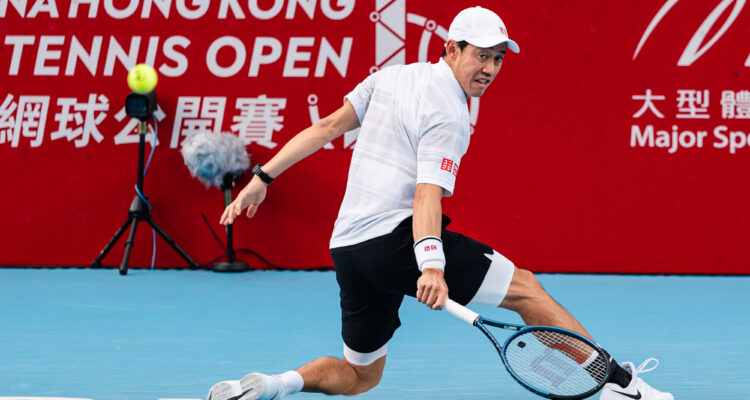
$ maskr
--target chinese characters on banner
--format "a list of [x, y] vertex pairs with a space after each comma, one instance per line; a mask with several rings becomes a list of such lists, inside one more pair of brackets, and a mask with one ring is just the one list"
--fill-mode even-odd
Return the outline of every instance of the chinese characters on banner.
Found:
[[[70, 97], [57, 98], [53, 107], [49, 106], [53, 102], [50, 96], [15, 96], [9, 93], [0, 105], [0, 145], [18, 148], [22, 141], [28, 141], [28, 147], [37, 148], [47, 142], [65, 139], [79, 148], [103, 142], [104, 138], [99, 129], [100, 124], [108, 118], [113, 118], [123, 126], [112, 139], [115, 145], [138, 143], [138, 135], [134, 133], [137, 121], [126, 116], [124, 106], [113, 117], [109, 117], [110, 106], [108, 98], [102, 94], [90, 94], [85, 101]], [[273, 150], [278, 144], [273, 138], [274, 133], [280, 132], [284, 126], [284, 117], [282, 113], [287, 103], [287, 98], [271, 98], [264, 94], [254, 98], [244, 97], [236, 99], [234, 113], [231, 117], [230, 131], [239, 136], [246, 145], [254, 143]], [[201, 96], [178, 96], [169, 148], [176, 149], [190, 136], [200, 132], [221, 132], [227, 103], [227, 97]], [[158, 122], [164, 120], [167, 115], [160, 106], [154, 114]], [[311, 124], [319, 119], [316, 107], [311, 116]], [[48, 127], [47, 120], [51, 115], [56, 125]], [[154, 130], [150, 127], [147, 139], [151, 139]], [[353, 139], [348, 139], [344, 147], [350, 147]], [[324, 149], [333, 149], [334, 145], [328, 144]]]
[[643, 125], [635, 124], [631, 126], [630, 147], [654, 147], [664, 149], [671, 155], [681, 149], [700, 148], [710, 148], [728, 151], [732, 155], [743, 149], [750, 148], [750, 131], [740, 130], [728, 125], [733, 121], [750, 119], [750, 90], [722, 90], [712, 108], [711, 90], [678, 89], [673, 97], [669, 97], [665, 94], [655, 93], [650, 89], [646, 89], [644, 93], [633, 94], [632, 100], [640, 104], [638, 109], [631, 117], [637, 121], [646, 115], [665, 120], [672, 116], [677, 120], [706, 120], [716, 118], [713, 114], [719, 114], [725, 122], [714, 127], [710, 130], [702, 130], [673, 124], [655, 125], [651, 124]]

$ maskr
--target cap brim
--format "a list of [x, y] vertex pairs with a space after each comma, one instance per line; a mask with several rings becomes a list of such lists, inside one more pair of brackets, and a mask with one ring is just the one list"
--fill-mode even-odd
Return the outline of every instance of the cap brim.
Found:
[[488, 48], [504, 42], [507, 43], [507, 48], [516, 53], [520, 53], [520, 48], [516, 42], [503, 35], [497, 34], [499, 35], [485, 36], [474, 38], [466, 39], [467, 42], [475, 46], [483, 48]]

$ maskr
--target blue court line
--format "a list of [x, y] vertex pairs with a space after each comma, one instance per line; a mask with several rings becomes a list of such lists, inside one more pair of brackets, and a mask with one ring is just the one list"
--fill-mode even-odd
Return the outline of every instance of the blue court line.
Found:
[[[0, 269], [0, 397], [20, 396], [155, 400], [167, 398], [202, 399], [212, 384], [222, 379], [237, 379], [254, 370], [276, 373], [295, 368], [322, 355], [341, 356], [341, 347], [337, 284], [333, 272], [252, 272], [240, 274], [220, 274], [204, 271], [152, 271], [131, 269], [125, 278], [113, 270], [64, 269]], [[539, 275], [541, 281], [551, 294], [580, 320], [589, 332], [620, 361], [631, 360], [637, 365], [647, 357], [659, 357], [661, 366], [643, 377], [655, 387], [673, 392], [678, 399], [750, 399], [750, 382], [748, 378], [750, 347], [750, 278], [744, 277], [573, 275]], [[479, 332], [444, 312], [431, 311], [412, 299], [406, 299], [400, 313], [403, 324], [389, 344], [389, 355], [383, 379], [378, 387], [358, 399], [537, 399], [514, 382], [502, 367], [494, 350]], [[479, 306], [475, 310], [499, 320], [520, 322], [515, 313]], [[302, 393], [291, 399], [322, 399], [327, 396]]]

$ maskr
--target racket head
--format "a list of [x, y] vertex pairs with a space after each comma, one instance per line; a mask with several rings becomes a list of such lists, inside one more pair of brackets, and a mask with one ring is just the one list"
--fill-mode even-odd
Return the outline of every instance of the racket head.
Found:
[[591, 340], [568, 330], [552, 327], [531, 326], [522, 329], [509, 337], [500, 351], [501, 358], [507, 370], [515, 380], [527, 389], [541, 396], [553, 399], [581, 399], [591, 396], [601, 389], [611, 374], [609, 357], [603, 349]]

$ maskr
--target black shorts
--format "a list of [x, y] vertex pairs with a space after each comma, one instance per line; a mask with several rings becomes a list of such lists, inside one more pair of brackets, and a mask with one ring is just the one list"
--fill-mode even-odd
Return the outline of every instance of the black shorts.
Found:
[[[398, 311], [404, 295], [415, 297], [417, 288], [416, 282], [421, 275], [417, 265], [413, 248], [412, 221], [411, 217], [402, 222], [389, 234], [371, 239], [359, 244], [331, 249], [332, 257], [340, 290], [342, 317], [342, 336], [346, 346], [359, 353], [370, 353], [379, 349], [389, 341], [400, 324]], [[493, 248], [458, 233], [445, 230], [451, 219], [443, 216], [441, 237], [446, 258], [445, 277], [451, 299], [464, 305], [473, 299], [482, 284], [492, 262]]]

